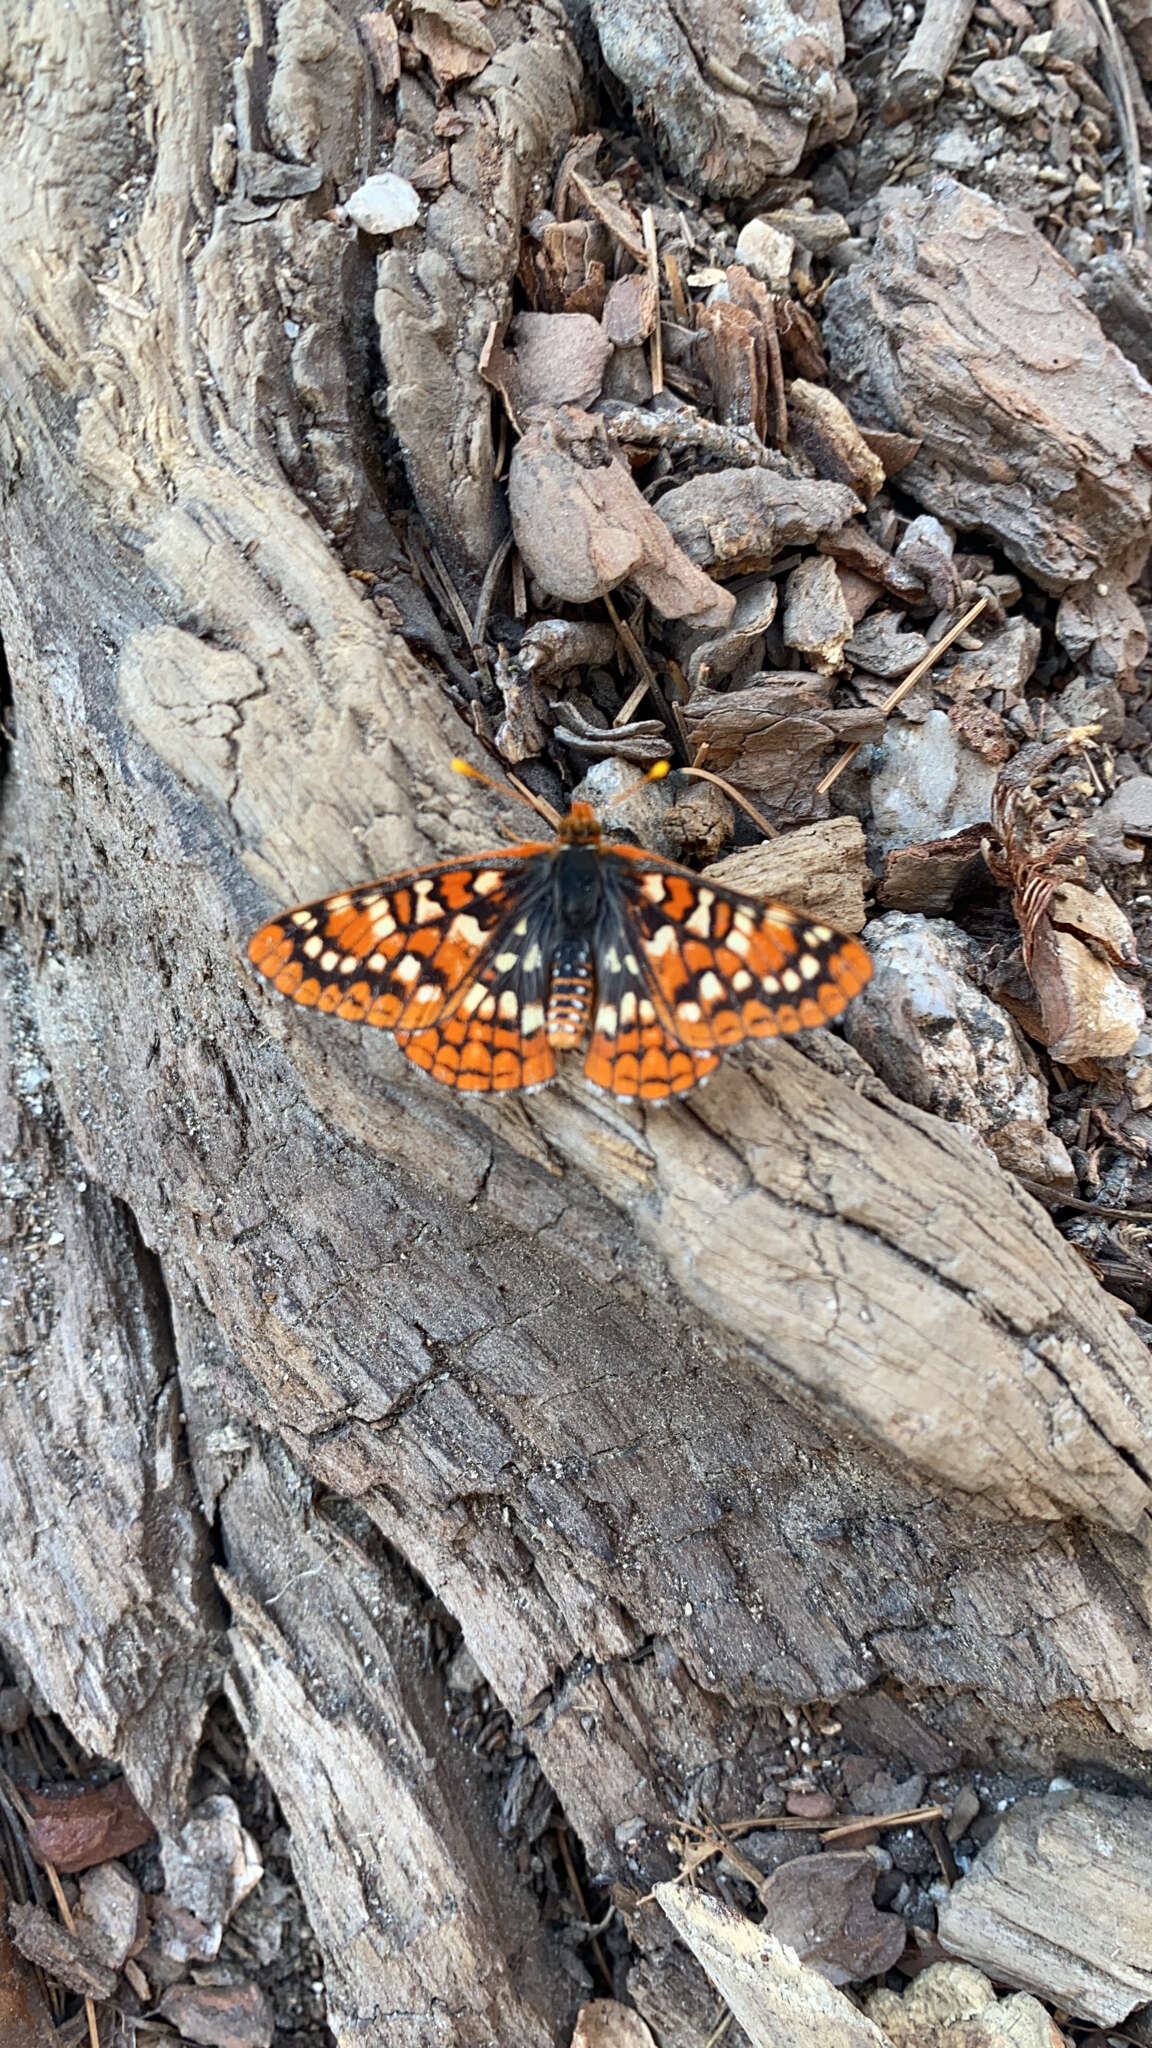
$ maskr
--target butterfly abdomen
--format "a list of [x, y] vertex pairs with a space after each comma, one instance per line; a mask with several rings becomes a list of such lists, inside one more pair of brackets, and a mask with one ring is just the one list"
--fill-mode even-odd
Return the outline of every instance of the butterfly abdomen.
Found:
[[591, 947], [587, 940], [562, 940], [554, 952], [546, 1021], [547, 1038], [552, 1046], [560, 1049], [578, 1046], [583, 1040], [592, 1012], [594, 989]]

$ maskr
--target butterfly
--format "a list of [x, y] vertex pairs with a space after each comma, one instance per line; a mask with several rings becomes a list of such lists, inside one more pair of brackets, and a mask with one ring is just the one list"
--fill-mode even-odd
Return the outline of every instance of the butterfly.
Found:
[[687, 1092], [717, 1067], [723, 1051], [747, 1038], [797, 1032], [837, 1017], [872, 975], [870, 957], [856, 939], [785, 905], [745, 896], [630, 844], [606, 841], [592, 806], [576, 801], [558, 824], [556, 838], [440, 863], [372, 882], [284, 912], [261, 928], [249, 942], [248, 958], [279, 992], [318, 1011], [388, 1029], [411, 1062], [452, 1089], [482, 1093], [538, 1089], [556, 1078], [556, 1052], [586, 1046], [583, 1069], [588, 1084], [620, 1098], [660, 1102]]

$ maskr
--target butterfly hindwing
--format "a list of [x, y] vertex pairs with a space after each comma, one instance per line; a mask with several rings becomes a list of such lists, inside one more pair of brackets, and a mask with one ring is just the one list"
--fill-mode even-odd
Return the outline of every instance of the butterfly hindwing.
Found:
[[596, 1000], [592, 1017], [590, 1041], [584, 1064], [585, 1079], [593, 1086], [619, 1097], [658, 1101], [690, 1090], [718, 1064], [719, 1054], [689, 1052], [671, 1027], [643, 954], [624, 894], [613, 886], [616, 871], [609, 866], [605, 878], [605, 911], [596, 958]]
[[546, 889], [528, 888], [516, 907], [518, 913], [503, 922], [493, 941], [477, 959], [453, 1002], [429, 1029], [395, 1031], [398, 1044], [409, 1059], [441, 1083], [467, 1092], [502, 1092], [540, 1087], [555, 1077], [556, 1065], [546, 1026], [553, 939], [550, 895]]
[[621, 885], [633, 954], [642, 965], [659, 1016], [680, 1044], [694, 1053], [720, 1052], [746, 1038], [788, 1034], [823, 1024], [839, 1015], [872, 973], [867, 951], [854, 939], [804, 913], [774, 902], [759, 903], [685, 871], [664, 866], [642, 855], [622, 873]]

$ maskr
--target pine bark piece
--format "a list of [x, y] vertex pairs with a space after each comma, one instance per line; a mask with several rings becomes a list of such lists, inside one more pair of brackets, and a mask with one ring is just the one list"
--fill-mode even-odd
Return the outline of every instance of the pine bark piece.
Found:
[[843, 483], [867, 504], [883, 486], [886, 474], [882, 459], [869, 446], [842, 400], [826, 387], [795, 377], [788, 387], [787, 396], [790, 442], [811, 462], [818, 476]]
[[900, 485], [943, 521], [992, 531], [1011, 558], [1047, 590], [1058, 592], [1113, 562], [1147, 536], [1152, 508], [1152, 477], [1141, 451], [1152, 443], [1152, 392], [1103, 333], [1076, 279], [1039, 231], [977, 192], [941, 179], [929, 196], [905, 195], [884, 215], [873, 254], [829, 287], [825, 331], [837, 388], [860, 423], [920, 436], [922, 448], [901, 471]]
[[853, 934], [862, 930], [866, 922], [865, 889], [869, 879], [864, 831], [857, 818], [842, 816], [799, 827], [779, 838], [734, 853], [708, 867], [704, 873], [749, 894], [788, 902]]
[[826, 677], [784, 671], [729, 692], [696, 691], [683, 712], [692, 745], [708, 744], [708, 766], [727, 777], [767, 813], [771, 824], [797, 824], [828, 815], [829, 799], [816, 791], [827, 756], [838, 746], [877, 738], [882, 722], [874, 710], [832, 707]]
[[13, 1942], [22, 1955], [49, 1976], [81, 1996], [102, 2000], [111, 1998], [117, 1983], [117, 1971], [95, 1954], [92, 1942], [82, 1934], [71, 1932], [43, 1907], [13, 1903], [8, 1910], [8, 1926]]
[[701, 338], [695, 360], [711, 388], [713, 408], [726, 426], [749, 428], [760, 440], [766, 439], [768, 384], [767, 342], [763, 324], [750, 309], [725, 300], [696, 307], [696, 328]]
[[854, 492], [841, 483], [795, 479], [767, 470], [727, 469], [701, 475], [663, 495], [658, 502], [659, 514], [689, 558], [701, 567], [727, 577], [767, 568], [785, 550], [839, 533], [862, 507]]
[[943, 1947], [1000, 1980], [1039, 1993], [1077, 2017], [1104, 2027], [1120, 2024], [1135, 2007], [1152, 2000], [1152, 1969], [1149, 1962], [1148, 1929], [1152, 1906], [1152, 1802], [1086, 1791], [1022, 1799], [1004, 1815], [995, 1836], [940, 1906], [939, 1938]]
[[820, 674], [833, 675], [844, 665], [844, 650], [853, 630], [853, 620], [842, 591], [838, 567], [829, 556], [816, 554], [807, 557], [788, 575], [782, 629], [783, 643], [809, 659], [810, 665]]
[[794, 170], [811, 136], [831, 139], [851, 128], [856, 100], [838, 71], [846, 53], [840, 10], [833, 0], [817, 0], [796, 9], [789, 2], [751, 13], [730, 1], [696, 0], [675, 8], [662, 0], [595, 0], [591, 8], [606, 63], [630, 91], [637, 114], [653, 128], [663, 161], [696, 190], [717, 196], [752, 197], [772, 178]]
[[0, 1878], [0, 2023], [6, 2048], [58, 2048], [59, 2038], [50, 2018], [35, 1972], [20, 1955], [8, 1932], [6, 1923], [8, 1898], [6, 1886]]

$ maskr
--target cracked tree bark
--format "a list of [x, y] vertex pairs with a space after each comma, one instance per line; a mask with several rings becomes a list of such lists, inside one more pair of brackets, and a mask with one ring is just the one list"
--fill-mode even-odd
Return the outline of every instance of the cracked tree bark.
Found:
[[[367, 446], [371, 262], [324, 207], [370, 159], [367, 80], [320, 193], [263, 207], [231, 194], [218, 121], [241, 16], [223, 0], [115, 14], [97, 1], [81, 15], [29, 4], [3, 109], [0, 322], [4, 536], [0, 600], [16, 727], [5, 800], [13, 1033], [3, 1154], [13, 1200], [0, 1457], [0, 1638], [83, 1741], [120, 1761], [162, 1826], [177, 1817], [205, 1703], [224, 1684], [292, 1825], [299, 1878], [328, 1962], [332, 2025], [341, 2044], [564, 2042], [576, 1996], [507, 1857], [410, 1640], [416, 1571], [460, 1621], [469, 1650], [532, 1744], [598, 1877], [643, 1890], [666, 1871], [665, 1823], [690, 1804], [749, 1811], [785, 1705], [899, 1689], [940, 1744], [1109, 1760], [1145, 1780], [1152, 1737], [1148, 1597], [1151, 1415], [1143, 1347], [1041, 1210], [957, 1132], [894, 1101], [843, 1045], [758, 1050], [729, 1062], [698, 1101], [650, 1116], [591, 1098], [576, 1083], [496, 1107], [458, 1102], [416, 1076], [389, 1043], [274, 1004], [243, 968], [243, 938], [271, 906], [497, 837], [492, 810], [448, 772], [462, 733], [432, 679], [383, 625], [340, 559], [384, 544]], [[280, 35], [327, 23], [356, 82], [350, 14], [289, 0]], [[254, 39], [239, 82], [254, 92], [268, 55]], [[131, 65], [139, 97], [106, 90]]]

